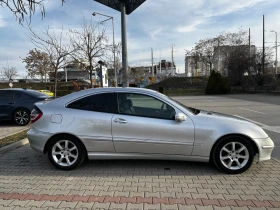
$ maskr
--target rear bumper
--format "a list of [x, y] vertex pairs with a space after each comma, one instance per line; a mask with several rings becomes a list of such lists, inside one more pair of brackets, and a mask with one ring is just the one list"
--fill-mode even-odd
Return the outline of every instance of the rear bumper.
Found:
[[27, 137], [29, 141], [31, 148], [32, 148], [37, 151], [41, 153], [44, 153], [44, 149], [46, 144], [48, 140], [51, 136], [51, 134], [49, 133], [44, 133], [37, 130], [31, 128], [27, 133]]
[[271, 159], [271, 155], [274, 148], [274, 143], [269, 137], [265, 139], [254, 139], [254, 140], [257, 144], [259, 152], [259, 162], [260, 162], [264, 161], [269, 160]]

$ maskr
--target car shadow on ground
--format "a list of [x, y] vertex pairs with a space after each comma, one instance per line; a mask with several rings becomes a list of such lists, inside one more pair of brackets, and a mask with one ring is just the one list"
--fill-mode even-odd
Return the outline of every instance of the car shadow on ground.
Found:
[[[0, 157], [0, 176], [63, 176], [67, 177], [71, 176], [98, 177], [116, 177], [159, 176], [196, 176], [200, 177], [207, 176], [225, 176], [226, 174], [218, 170], [213, 164], [209, 163], [192, 162], [182, 161], [151, 160], [96, 160], [86, 161], [76, 169], [69, 171], [65, 171], [59, 170], [52, 166], [49, 161], [47, 155], [43, 155], [31, 149], [29, 145], [26, 145]], [[270, 167], [274, 167], [270, 161], [258, 164], [254, 163], [250, 169], [244, 173], [237, 176], [244, 176], [268, 172]]]
[[4, 121], [0, 121], [0, 127], [4, 126], [15, 127], [19, 127], [12, 122], [14, 121], [7, 121], [9, 120], [6, 121], [2, 120]]

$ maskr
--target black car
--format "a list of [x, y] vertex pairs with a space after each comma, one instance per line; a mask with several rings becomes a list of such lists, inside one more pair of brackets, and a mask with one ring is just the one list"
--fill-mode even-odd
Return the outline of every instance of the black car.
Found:
[[14, 123], [21, 126], [27, 125], [30, 121], [30, 114], [34, 103], [51, 99], [52, 98], [47, 95], [34, 90], [29, 89], [15, 88], [12, 88], [8, 89], [0, 89], [0, 120], [13, 120]]

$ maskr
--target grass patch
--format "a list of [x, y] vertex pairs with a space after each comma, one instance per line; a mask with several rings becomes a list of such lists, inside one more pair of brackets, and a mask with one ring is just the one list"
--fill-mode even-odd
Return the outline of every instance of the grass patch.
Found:
[[0, 148], [8, 145], [23, 139], [27, 137], [27, 135], [26, 135], [28, 131], [29, 130], [25, 130], [25, 131], [20, 132], [10, 136], [2, 138], [1, 140], [0, 138]]

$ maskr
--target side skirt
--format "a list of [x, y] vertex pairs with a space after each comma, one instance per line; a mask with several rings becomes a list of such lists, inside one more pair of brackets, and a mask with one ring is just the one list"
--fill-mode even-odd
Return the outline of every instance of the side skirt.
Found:
[[107, 153], [95, 152], [90, 152], [88, 153], [88, 157], [90, 160], [111, 159], [148, 159], [167, 160], [171, 160], [188, 161], [205, 162], [209, 162], [209, 157], [197, 156], [191, 156], [173, 155], [153, 154], [132, 153], [111, 153], [105, 152]]

